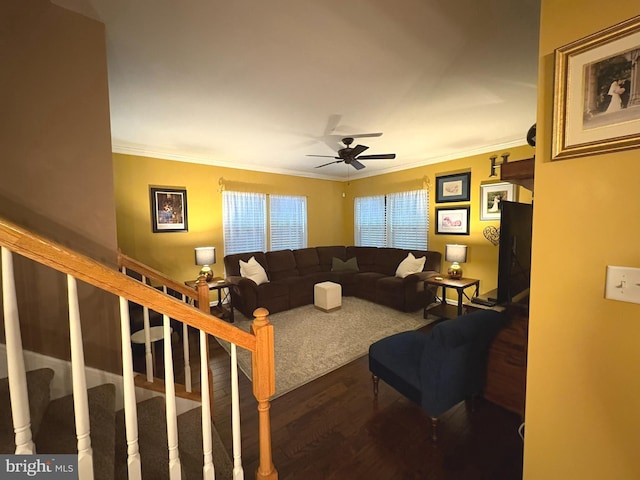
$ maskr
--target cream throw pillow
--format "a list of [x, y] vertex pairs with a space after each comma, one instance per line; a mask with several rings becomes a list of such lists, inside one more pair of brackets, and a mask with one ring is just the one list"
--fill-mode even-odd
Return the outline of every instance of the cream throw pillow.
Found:
[[252, 256], [247, 263], [241, 260], [239, 261], [240, 269], [240, 273], [242, 277], [248, 278], [254, 281], [258, 285], [269, 282], [267, 275], [264, 269], [256, 260], [254, 256]]
[[397, 268], [396, 273], [396, 277], [404, 278], [409, 275], [415, 273], [421, 272], [423, 270], [426, 259], [426, 257], [421, 257], [416, 259], [412, 253], [410, 252], [405, 259], [401, 262]]

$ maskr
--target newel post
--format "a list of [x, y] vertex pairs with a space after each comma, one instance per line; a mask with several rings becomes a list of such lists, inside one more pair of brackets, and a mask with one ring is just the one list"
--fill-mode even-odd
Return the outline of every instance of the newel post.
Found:
[[274, 333], [273, 326], [268, 319], [268, 311], [263, 308], [259, 308], [253, 312], [255, 318], [252, 324], [252, 331], [256, 338], [256, 350], [252, 357], [253, 393], [258, 402], [259, 425], [260, 461], [256, 474], [256, 478], [274, 480], [278, 478], [278, 474], [273, 464], [272, 455], [270, 418], [269, 414], [270, 406], [269, 398], [275, 394]]
[[[210, 292], [208, 284], [204, 275], [200, 275], [196, 280], [196, 284], [198, 303], [198, 308], [209, 315], [211, 315], [209, 294]], [[206, 355], [207, 363], [209, 366], [208, 370], [210, 407], [211, 416], [213, 417], [214, 407], [213, 376], [211, 367], [209, 361], [209, 356], [208, 337], [205, 333], [206, 352], [201, 352], [201, 355]]]

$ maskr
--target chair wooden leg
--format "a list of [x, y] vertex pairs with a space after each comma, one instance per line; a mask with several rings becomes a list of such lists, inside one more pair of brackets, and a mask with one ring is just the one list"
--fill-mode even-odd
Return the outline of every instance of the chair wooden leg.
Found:
[[437, 442], [438, 438], [438, 419], [434, 417], [431, 417], [431, 423], [432, 429], [431, 434], [431, 438], [433, 442]]
[[380, 378], [373, 374], [372, 373], [373, 389], [374, 397], [378, 398], [377, 397], [378, 395], [379, 379]]

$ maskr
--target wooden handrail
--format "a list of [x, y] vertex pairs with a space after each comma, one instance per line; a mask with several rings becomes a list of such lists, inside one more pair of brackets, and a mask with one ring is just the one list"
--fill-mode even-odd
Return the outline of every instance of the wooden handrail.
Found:
[[165, 313], [171, 317], [204, 331], [208, 334], [222, 338], [252, 352], [256, 351], [256, 339], [253, 335], [165, 294], [97, 261], [77, 253], [63, 246], [32, 233], [15, 224], [0, 218], [0, 244], [13, 252], [76, 278], [113, 294], [127, 299], [156, 311]]
[[118, 263], [119, 267], [125, 267], [161, 284], [159, 285], [164, 285], [173, 290], [188, 297], [192, 298], [196, 297], [193, 289], [170, 278], [163, 273], [148, 266], [124, 254], [119, 249], [118, 254]]

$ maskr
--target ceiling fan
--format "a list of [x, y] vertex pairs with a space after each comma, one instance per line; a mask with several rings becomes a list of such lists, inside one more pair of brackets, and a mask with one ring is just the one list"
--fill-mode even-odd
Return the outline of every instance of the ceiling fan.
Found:
[[366, 167], [358, 160], [390, 159], [395, 159], [396, 154], [384, 154], [360, 155], [370, 147], [363, 145], [357, 145], [352, 148], [351, 145], [354, 141], [354, 137], [347, 137], [342, 139], [342, 143], [347, 147], [338, 150], [338, 156], [324, 155], [306, 155], [308, 156], [333, 158], [337, 160], [314, 167], [316, 168], [320, 168], [331, 164], [344, 162], [345, 164], [350, 165], [359, 170], [360, 170]]

